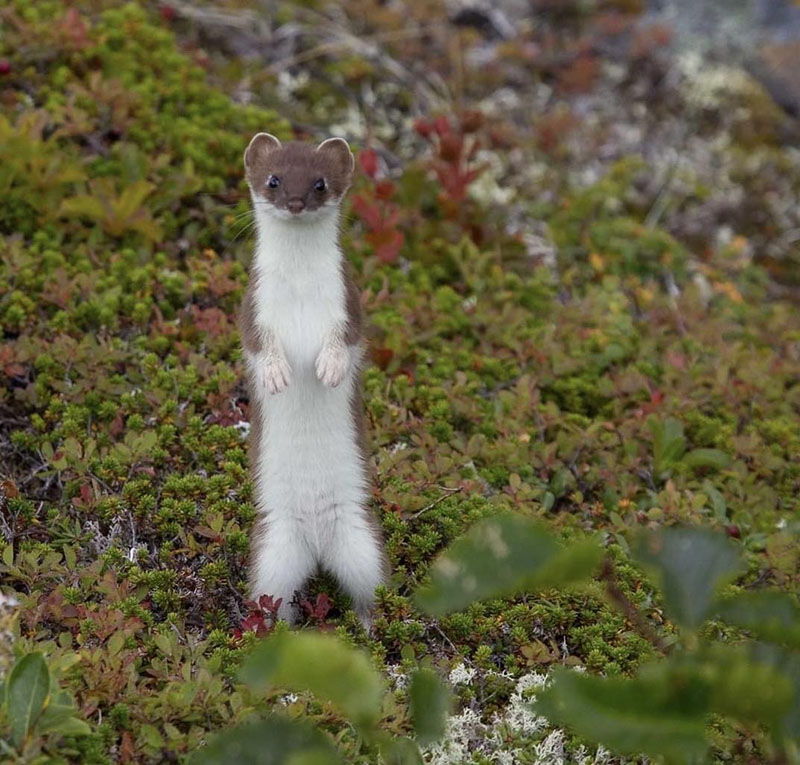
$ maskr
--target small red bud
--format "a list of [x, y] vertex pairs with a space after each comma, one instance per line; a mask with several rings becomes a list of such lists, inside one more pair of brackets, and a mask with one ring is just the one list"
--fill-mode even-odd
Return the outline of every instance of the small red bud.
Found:
[[0, 75], [8, 75], [11, 71], [11, 66], [10, 62], [6, 59], [0, 59]]
[[741, 539], [741, 533], [739, 528], [736, 524], [731, 524], [726, 527], [726, 532], [728, 536], [737, 539]]

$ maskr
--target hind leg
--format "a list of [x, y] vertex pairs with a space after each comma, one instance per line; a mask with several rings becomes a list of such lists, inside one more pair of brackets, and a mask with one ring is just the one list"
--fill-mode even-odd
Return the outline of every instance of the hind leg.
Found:
[[292, 625], [296, 619], [291, 603], [296, 593], [315, 570], [315, 559], [300, 528], [291, 522], [270, 519], [269, 524], [263, 516], [258, 522], [251, 547], [251, 563], [250, 588], [252, 597], [255, 601], [262, 595], [271, 595], [275, 599], [282, 598], [278, 613], [279, 618], [287, 620]]
[[337, 579], [341, 587], [352, 599], [354, 609], [365, 628], [369, 630], [372, 620], [372, 610], [374, 603], [374, 590], [385, 581], [385, 560], [383, 546], [378, 532], [364, 509], [353, 505], [352, 511], [339, 513], [334, 525], [331, 543], [323, 553], [323, 564]]

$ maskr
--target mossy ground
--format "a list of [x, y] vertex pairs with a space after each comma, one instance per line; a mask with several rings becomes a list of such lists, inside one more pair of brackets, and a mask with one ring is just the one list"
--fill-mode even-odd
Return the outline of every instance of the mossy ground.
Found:
[[[740, 582], [800, 591], [800, 311], [769, 277], [792, 272], [792, 259], [753, 258], [767, 211], [699, 239], [682, 224], [708, 200], [696, 176], [664, 208], [664, 228], [653, 213], [652, 166], [640, 156], [620, 157], [589, 180], [575, 178], [569, 138], [589, 129], [563, 117], [571, 91], [595, 87], [597, 61], [540, 73], [564, 99], [538, 118], [533, 138], [497, 116], [478, 116], [482, 93], [502, 85], [498, 67], [464, 82], [457, 53], [427, 47], [423, 61], [439, 70], [469, 107], [412, 125], [416, 107], [402, 80], [380, 91], [380, 64], [351, 52], [314, 62], [308, 82], [273, 81], [236, 60], [209, 58], [170, 12], [100, 1], [72, 7], [55, 0], [13, 1], [0, 14], [0, 56], [9, 66], [0, 83], [0, 235], [0, 382], [2, 587], [22, 604], [13, 651], [41, 650], [93, 729], [92, 736], [39, 742], [46, 752], [77, 762], [161, 762], [184, 758], [214, 731], [281, 704], [337, 735], [349, 761], [372, 762], [375, 755], [338, 719], [311, 700], [253, 695], [235, 681], [237, 662], [256, 636], [234, 634], [244, 621], [248, 533], [254, 515], [245, 448], [247, 409], [235, 315], [246, 281], [248, 200], [240, 169], [243, 146], [258, 129], [289, 137], [292, 127], [278, 112], [281, 87], [291, 89], [290, 118], [323, 136], [349, 113], [346, 93], [374, 88], [380, 97], [372, 128], [382, 152], [369, 151], [369, 134], [355, 143], [363, 168], [343, 230], [371, 325], [372, 363], [365, 373], [366, 408], [378, 477], [373, 503], [385, 532], [393, 579], [380, 596], [373, 637], [366, 636], [332, 581], [322, 576], [310, 585], [308, 598], [325, 591], [336, 604], [325, 620], [396, 676], [422, 659], [446, 673], [462, 663], [477, 670], [481, 682], [458, 686], [460, 706], [487, 722], [507, 708], [518, 678], [563, 661], [603, 673], [629, 673], [655, 651], [604, 599], [602, 587], [576, 595], [550, 593], [479, 604], [435, 623], [416, 612], [410, 598], [434, 556], [476, 520], [504, 509], [544, 518], [565, 534], [602, 532], [624, 591], [653, 620], [664, 623], [651, 587], [625, 557], [629, 529], [648, 524], [696, 523], [727, 531], [748, 552], [749, 570]], [[679, 420], [689, 448], [718, 448], [731, 459], [726, 467], [655, 464], [652, 422]], [[355, 0], [346, 7], [356, 31], [365, 34], [397, 23], [388, 6]], [[785, 184], [800, 190], [799, 163], [771, 137], [763, 151]], [[757, 731], [721, 731], [718, 755], [733, 761], [757, 745]], [[408, 729], [402, 682], [383, 711], [387, 731]], [[251, 75], [257, 105], [239, 106], [219, 86]], [[497, 54], [510, 79], [529, 53], [524, 39]], [[503, 729], [520, 762], [538, 761], [519, 730]], [[514, 155], [524, 166], [469, 174], [481, 161]], [[729, 149], [732, 164], [754, 174], [739, 152], [754, 152], [749, 132]], [[492, 201], [498, 182], [515, 188], [513, 208]], [[438, 17], [428, 3], [414, 3], [412, 22]], [[578, 35], [586, 20], [578, 13], [559, 22]], [[281, 21], [315, 12], [280, 4]], [[181, 50], [168, 26], [174, 20], [185, 46]], [[417, 42], [391, 55], [417, 56]], [[477, 34], [467, 30], [457, 38], [467, 48]], [[707, 120], [707, 135], [731, 127]], [[519, 215], [540, 229], [519, 228]]]

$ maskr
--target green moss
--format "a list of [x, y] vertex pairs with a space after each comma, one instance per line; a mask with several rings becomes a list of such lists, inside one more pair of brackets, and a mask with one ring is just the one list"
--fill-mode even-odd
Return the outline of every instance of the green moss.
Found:
[[[70, 741], [62, 756], [77, 762], [103, 762], [129, 745], [141, 763], [184, 758], [214, 730], [279, 707], [279, 693], [256, 696], [237, 683], [236, 667], [256, 636], [234, 637], [245, 615], [248, 539], [255, 514], [242, 432], [247, 406], [235, 316], [246, 281], [247, 241], [236, 218], [249, 208], [241, 173], [241, 149], [258, 129], [289, 137], [289, 124], [267, 108], [236, 105], [193, 64], [164, 25], [138, 4], [99, 3], [79, 19], [77, 44], [64, 35], [62, 2], [11, 3], [25, 29], [3, 25], [0, 52], [11, 63], [2, 96], [10, 107], [0, 119], [0, 160], [4, 197], [0, 220], [5, 255], [0, 262], [0, 446], [3, 450], [2, 514], [12, 530], [11, 564], [2, 556], [0, 579], [25, 604], [19, 639], [51, 656], [79, 656], [65, 683], [88, 714], [93, 734]], [[583, 594], [539, 593], [482, 603], [433, 623], [416, 612], [410, 599], [436, 555], [477, 520], [504, 510], [544, 517], [565, 535], [601, 531], [624, 593], [657, 625], [663, 620], [652, 590], [624, 554], [629, 527], [677, 522], [737, 528], [750, 561], [744, 580], [799, 590], [796, 517], [800, 510], [797, 357], [798, 313], [787, 301], [765, 299], [768, 274], [758, 264], [742, 264], [736, 244], [700, 263], [688, 242], [649, 222], [636, 183], [653, 169], [629, 157], [587, 187], [565, 181], [555, 202], [534, 208], [558, 247], [553, 268], [532, 264], [500, 213], [470, 198], [451, 216], [447, 196], [422, 148], [400, 171], [393, 194], [405, 243], [399, 263], [379, 263], [355, 211], [343, 220], [343, 235], [364, 292], [375, 362], [364, 371], [365, 400], [378, 479], [374, 505], [382, 524], [393, 575], [379, 594], [374, 633], [366, 637], [333, 580], [323, 576], [309, 584], [309, 596], [325, 591], [335, 602], [328, 621], [351, 640], [369, 647], [379, 664], [470, 661], [486, 676], [485, 687], [460, 689], [460, 699], [489, 718], [506, 704], [517, 677], [565, 660], [604, 674], [630, 674], [655, 651], [605, 599], [599, 587]], [[653, 476], [650, 416], [679, 420], [689, 448], [719, 448], [731, 458], [730, 467], [716, 472], [675, 467], [668, 477]], [[323, 124], [346, 105], [338, 83], [371, 82], [372, 71], [347, 56], [297, 94], [298, 107]], [[372, 762], [375, 754], [316, 702], [291, 710], [315, 720], [339, 740], [348, 762]], [[406, 727], [403, 695], [381, 723], [392, 734]], [[712, 297], [704, 304], [689, 277], [700, 272], [711, 283]], [[375, 185], [359, 177], [355, 191], [374, 201]], [[259, 97], [275, 104], [271, 84], [260, 79]], [[536, 641], [557, 649], [549, 659], [529, 648]], [[661, 288], [672, 278], [681, 290], [676, 296]], [[763, 160], [788, 173], [776, 153]], [[728, 749], [742, 736], [724, 730]]]

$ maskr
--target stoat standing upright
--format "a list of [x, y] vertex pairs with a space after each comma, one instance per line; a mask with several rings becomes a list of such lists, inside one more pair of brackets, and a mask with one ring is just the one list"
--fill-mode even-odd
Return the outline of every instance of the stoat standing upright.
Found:
[[255, 212], [257, 244], [240, 321], [250, 394], [250, 464], [258, 516], [251, 541], [250, 586], [253, 598], [266, 594], [282, 599], [278, 616], [294, 622], [293, 597], [317, 567], [331, 572], [349, 596], [362, 623], [370, 625], [375, 588], [384, 580], [386, 564], [380, 532], [369, 508], [370, 484], [365, 451], [360, 372], [364, 351], [360, 298], [338, 241], [340, 203], [351, 182], [355, 161], [346, 140], [332, 137], [317, 146], [295, 142], [284, 144], [268, 133], [259, 133], [252, 139], [243, 157]]

